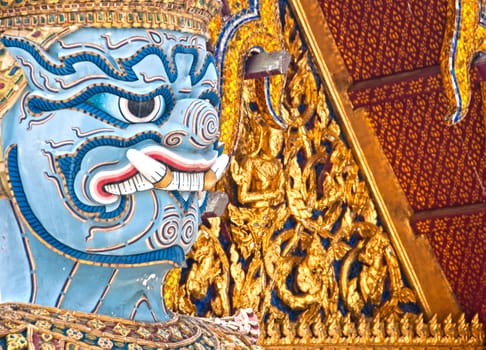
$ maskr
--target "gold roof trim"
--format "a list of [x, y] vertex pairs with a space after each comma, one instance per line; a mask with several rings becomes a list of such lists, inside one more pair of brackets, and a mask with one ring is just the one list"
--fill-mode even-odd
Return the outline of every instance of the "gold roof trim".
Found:
[[357, 161], [369, 186], [381, 217], [398, 255], [405, 272], [428, 319], [436, 314], [439, 319], [444, 319], [450, 314], [458, 318], [461, 311], [450, 286], [426, 238], [415, 235], [409, 223], [409, 219], [413, 213], [393, 171], [385, 156], [377, 138], [367, 121], [366, 112], [361, 109], [354, 110], [347, 94], [351, 79], [317, 1], [309, 0], [289, 0], [314, 58], [318, 71], [324, 82], [345, 134], [351, 145]]
[[22, 29], [40, 27], [67, 27], [75, 25], [103, 28], [162, 28], [170, 30], [177, 30], [195, 34], [199, 34], [208, 37], [208, 22], [218, 14], [221, 8], [221, 0], [125, 0], [119, 1], [67, 0], [31, 0], [15, 1], [0, 2], [0, 31], [17, 28]]

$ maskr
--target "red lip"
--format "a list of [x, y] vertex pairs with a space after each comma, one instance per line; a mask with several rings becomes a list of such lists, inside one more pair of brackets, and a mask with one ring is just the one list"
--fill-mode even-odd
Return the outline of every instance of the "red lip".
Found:
[[109, 193], [104, 190], [104, 186], [116, 183], [120, 183], [136, 175], [138, 172], [133, 166], [129, 166], [129, 168], [124, 171], [122, 171], [117, 174], [111, 175], [107, 175], [106, 177], [102, 177], [97, 181], [96, 185], [96, 189], [99, 195], [106, 198], [113, 196], [113, 194]]
[[[204, 172], [210, 169], [217, 157], [216, 151], [210, 160], [202, 159], [197, 159], [195, 160], [184, 157], [163, 148], [156, 146], [154, 147], [147, 147], [143, 152], [151, 158], [167, 165], [174, 170], [184, 172]], [[120, 183], [129, 179], [137, 174], [138, 170], [130, 164], [120, 169], [109, 170], [100, 173], [92, 180], [95, 181], [94, 186], [97, 196], [103, 198], [108, 199], [114, 195], [105, 191], [104, 187], [111, 184]]]

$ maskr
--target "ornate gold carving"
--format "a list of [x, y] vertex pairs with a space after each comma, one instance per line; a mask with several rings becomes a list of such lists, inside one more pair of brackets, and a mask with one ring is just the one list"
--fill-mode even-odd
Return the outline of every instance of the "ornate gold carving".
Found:
[[[261, 82], [245, 81], [242, 92], [241, 124], [232, 132], [240, 134], [226, 140], [239, 140], [230, 165], [229, 174], [219, 186], [230, 194], [231, 203], [223, 220], [212, 218], [202, 228], [202, 234], [191, 254], [189, 270], [181, 273], [184, 283], [177, 288], [178, 273], [170, 276], [170, 286], [165, 292], [175, 310], [196, 313], [196, 305], [210, 296], [211, 306], [204, 311], [204, 315], [223, 316], [238, 308], [253, 308], [259, 317], [262, 329], [259, 343], [268, 347], [319, 345], [347, 346], [402, 345], [476, 347], [485, 340], [477, 315], [469, 324], [463, 316], [448, 316], [442, 322], [436, 315], [427, 321], [423, 315], [404, 311], [403, 304], [415, 305], [417, 294], [405, 285], [400, 262], [387, 229], [378, 223], [378, 213], [349, 146], [344, 142], [341, 127], [331, 113], [323, 87], [310, 66], [309, 52], [305, 51], [291, 16], [287, 14], [283, 31], [286, 47], [292, 57], [282, 108], [282, 115], [288, 125], [288, 130], [278, 129], [265, 118], [265, 102], [260, 94]], [[237, 116], [224, 120], [223, 127], [235, 127]]]
[[0, 305], [0, 344], [7, 344], [6, 350], [39, 349], [45, 350], [66, 349], [101, 349], [122, 348], [135, 350], [168, 348], [175, 349], [232, 349], [256, 349], [242, 334], [245, 330], [237, 327], [229, 328], [228, 325], [239, 326], [242, 322], [232, 324], [211, 320], [178, 315], [167, 321], [158, 323], [140, 322], [103, 315], [64, 310], [52, 307], [45, 307], [33, 304], [11, 303]]
[[179, 288], [178, 284], [180, 273], [180, 269], [175, 269], [170, 272], [166, 278], [164, 290], [166, 305], [171, 308], [186, 314], [195, 314], [196, 310], [195, 306], [191, 300], [204, 298], [209, 289], [215, 289], [215, 297], [210, 301], [212, 309], [212, 314], [216, 316], [225, 316], [230, 314], [230, 306], [228, 290], [230, 275], [229, 261], [225, 253], [218, 240], [219, 236], [220, 221], [219, 217], [208, 218], [208, 224], [200, 227], [199, 235], [194, 247], [188, 255], [188, 259], [192, 259], [193, 263], [187, 279], [187, 283]]
[[[457, 329], [451, 317], [443, 326], [434, 319], [427, 324], [422, 317], [404, 311], [400, 305], [415, 303], [416, 294], [405, 285], [396, 253], [385, 230], [378, 223], [378, 216], [366, 184], [349, 148], [345, 143], [338, 123], [331, 115], [322, 86], [315, 77], [291, 16], [286, 14], [284, 30], [286, 45], [293, 59], [287, 78], [287, 90], [281, 110], [289, 129], [283, 130], [272, 127], [262, 115], [265, 105], [258, 93], [258, 82], [246, 81], [243, 90], [242, 120], [238, 144], [224, 188], [230, 192], [231, 201], [225, 221], [214, 218], [209, 219], [190, 256], [192, 263], [179, 290], [174, 282], [166, 292], [174, 309], [188, 313], [195, 313], [197, 301], [212, 296], [209, 314], [217, 316], [228, 315], [231, 309], [253, 308], [259, 316], [263, 331], [259, 342], [265, 345], [288, 344], [399, 344], [403, 342], [421, 344], [446, 342], [443, 329]], [[223, 249], [221, 232], [228, 232], [227, 253]]]
[[[332, 346], [338, 348], [342, 347], [347, 349], [354, 348], [368, 348], [368, 346], [384, 347], [395, 346], [418, 346], [422, 349], [434, 348], [461, 349], [476, 349], [484, 343], [484, 331], [476, 315], [470, 323], [465, 322], [464, 314], [455, 322], [450, 315], [442, 322], [438, 322], [436, 316], [426, 323], [422, 314], [417, 315], [407, 314], [398, 319], [395, 314], [383, 319], [379, 315], [372, 318], [362, 317], [355, 321], [348, 316], [344, 317], [337, 313], [335, 316], [327, 321], [314, 326], [308, 338], [303, 339], [290, 332], [286, 332], [286, 338], [267, 338], [263, 341], [268, 349], [277, 348], [276, 343], [297, 345], [293, 348], [298, 348], [297, 344], [306, 345]], [[283, 323], [276, 334], [282, 334], [283, 327], [287, 326]]]
[[95, 2], [91, 0], [46, 0], [42, 1], [34, 0], [23, 0], [19, 1], [0, 1], [0, 30], [15, 28], [26, 29], [40, 27], [66, 27], [77, 25], [92, 27], [117, 28], [161, 28], [181, 31], [208, 36], [208, 22], [218, 14], [222, 3], [218, 0], [193, 1], [177, 0], [135, 0], [101, 1]]
[[343, 60], [336, 46], [332, 35], [318, 3], [311, 0], [289, 0], [290, 5], [295, 13], [307, 45], [312, 55], [316, 70], [322, 79], [341, 125], [342, 129], [353, 152], [363, 176], [367, 181], [382, 222], [396, 250], [402, 268], [415, 292], [422, 311], [428, 318], [436, 314], [443, 320], [449, 313], [458, 318], [461, 311], [450, 286], [444, 275], [429, 243], [425, 237], [415, 235], [410, 226], [411, 208], [405, 195], [399, 185], [391, 167], [375, 134], [370, 126], [365, 110], [353, 108], [348, 96], [348, 92], [351, 82]]
[[[224, 53], [217, 58], [222, 64], [221, 75], [223, 84], [221, 100], [221, 130], [220, 141], [225, 144], [224, 152], [231, 155], [236, 148], [240, 123], [242, 114], [242, 103], [241, 99], [244, 82], [244, 66], [246, 59], [253, 51], [263, 50], [267, 52], [284, 50], [279, 16], [278, 1], [262, 0], [250, 10], [247, 1], [228, 0], [229, 21], [231, 26], [231, 15], [241, 16], [246, 12], [253, 12], [251, 19], [243, 21], [241, 25], [236, 26], [234, 31], [229, 34], [228, 42], [222, 42]], [[270, 82], [270, 99], [269, 104], [278, 112], [281, 100], [284, 83], [284, 77], [277, 75], [268, 78]], [[221, 29], [222, 23], [218, 21], [213, 21], [210, 26], [213, 38], [217, 30]], [[267, 109], [260, 113], [267, 120], [271, 122], [273, 119]], [[260, 80], [260, 91], [263, 95], [263, 84]]]

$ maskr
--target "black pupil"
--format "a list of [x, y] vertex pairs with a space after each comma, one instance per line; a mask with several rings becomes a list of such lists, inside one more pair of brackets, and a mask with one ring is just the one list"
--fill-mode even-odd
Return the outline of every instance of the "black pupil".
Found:
[[139, 118], [143, 118], [149, 115], [153, 112], [155, 105], [155, 103], [154, 98], [150, 100], [142, 101], [128, 100], [128, 104], [127, 106], [130, 113], [134, 116]]

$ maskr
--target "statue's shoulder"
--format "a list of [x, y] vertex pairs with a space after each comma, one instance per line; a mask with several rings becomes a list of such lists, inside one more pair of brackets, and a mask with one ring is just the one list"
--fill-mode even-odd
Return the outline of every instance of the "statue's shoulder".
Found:
[[67, 349], [71, 350], [86, 349], [104, 349], [153, 350], [162, 348], [181, 349], [225, 349], [225, 343], [233, 347], [237, 344], [239, 349], [251, 349], [252, 345], [240, 334], [210, 320], [179, 315], [174, 316], [170, 321], [155, 323], [141, 322], [95, 314], [72, 311], [32, 304], [16, 303], [0, 304], [0, 350], [40, 349], [45, 350]]

